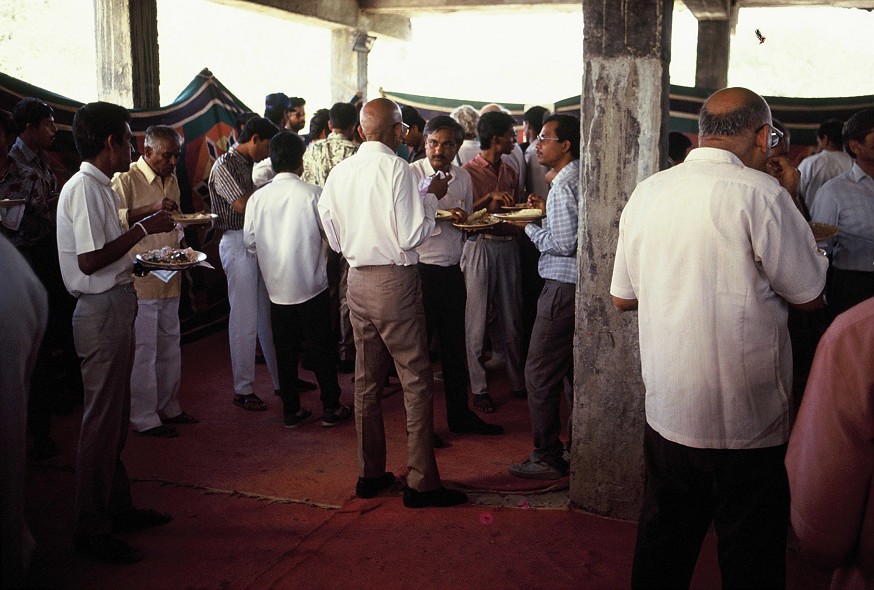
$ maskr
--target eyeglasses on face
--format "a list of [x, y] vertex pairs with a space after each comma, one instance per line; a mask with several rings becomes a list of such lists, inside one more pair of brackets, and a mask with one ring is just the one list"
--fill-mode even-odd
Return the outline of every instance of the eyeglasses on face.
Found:
[[538, 140], [542, 142], [551, 141], [557, 141], [555, 142], [562, 141], [558, 138], [552, 137], [547, 137], [543, 135], [542, 136], [542, 133], [537, 136]]
[[755, 133], [758, 134], [760, 130], [766, 126], [770, 128], [769, 137], [769, 148], [773, 149], [781, 142], [784, 136], [783, 132], [778, 129], [771, 124], [765, 123], [756, 129]]

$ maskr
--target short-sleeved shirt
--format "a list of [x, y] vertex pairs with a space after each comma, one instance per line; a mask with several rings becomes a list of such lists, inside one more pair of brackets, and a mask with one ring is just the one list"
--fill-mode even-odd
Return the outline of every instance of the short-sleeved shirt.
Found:
[[[128, 210], [138, 208], [166, 198], [179, 204], [180, 190], [176, 177], [172, 174], [164, 179], [155, 173], [143, 159], [139, 159], [132, 163], [128, 172], [116, 174], [112, 181], [113, 188], [121, 199], [121, 208], [119, 214], [124, 228]], [[179, 297], [181, 290], [181, 279], [178, 272], [166, 283], [150, 273], [143, 277], [134, 277], [135, 288], [139, 299], [153, 299]], [[178, 232], [174, 231], [148, 235], [129, 251], [131, 256], [167, 246], [175, 248], [179, 248], [180, 238]]]
[[208, 183], [212, 212], [217, 215], [216, 225], [219, 229], [228, 230], [242, 230], [244, 216], [233, 210], [233, 202], [255, 190], [252, 178], [253, 162], [232, 147], [228, 151], [217, 159], [210, 172]]
[[818, 191], [824, 184], [833, 178], [850, 170], [854, 162], [851, 156], [844, 151], [830, 150], [824, 150], [819, 153], [808, 157], [801, 161], [798, 167], [800, 174], [800, 192], [808, 209], [812, 209]]
[[121, 236], [124, 230], [119, 217], [120, 199], [112, 188], [110, 179], [90, 162], [82, 162], [80, 170], [67, 181], [60, 194], [57, 213], [57, 236], [60, 268], [65, 286], [73, 296], [78, 297], [82, 294], [97, 294], [105, 292], [120, 284], [130, 283], [134, 259], [126, 255], [90, 275], [85, 275], [78, 267], [78, 255], [99, 250], [107, 244]]
[[637, 299], [641, 365], [646, 394], [647, 423], [666, 439], [691, 447], [736, 449], [772, 447], [786, 443], [790, 432], [792, 363], [787, 325], [788, 303], [802, 304], [815, 300], [823, 292], [828, 261], [818, 253], [811, 230], [788, 194], [771, 175], [746, 167], [733, 153], [721, 149], [699, 148], [692, 151], [683, 164], [656, 174], [638, 185], [621, 215], [611, 294], [622, 299]]
[[327, 138], [311, 142], [303, 155], [303, 163], [304, 169], [301, 177], [302, 181], [324, 187], [329, 174], [334, 167], [342, 161], [355, 154], [359, 148], [356, 144], [337, 133], [331, 133]]

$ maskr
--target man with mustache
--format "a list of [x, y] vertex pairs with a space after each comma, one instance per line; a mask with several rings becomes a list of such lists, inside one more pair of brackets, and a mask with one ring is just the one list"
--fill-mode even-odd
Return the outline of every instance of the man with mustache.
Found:
[[[485, 422], [468, 407], [467, 373], [465, 369], [465, 340], [464, 319], [466, 295], [464, 277], [459, 265], [463, 242], [463, 232], [447, 222], [438, 224], [434, 234], [415, 249], [420, 256], [417, 266], [421, 280], [427, 328], [429, 335], [436, 331], [440, 347], [440, 354], [446, 400], [447, 423], [450, 431], [457, 434], [467, 433], [489, 435], [503, 434], [503, 427]], [[459, 146], [463, 140], [463, 128], [449, 116], [439, 116], [430, 120], [423, 128], [425, 157], [410, 165], [419, 183], [420, 192], [435, 194], [438, 199], [438, 208], [452, 212], [454, 221], [463, 221], [472, 210], [473, 191], [469, 172], [453, 164]]]

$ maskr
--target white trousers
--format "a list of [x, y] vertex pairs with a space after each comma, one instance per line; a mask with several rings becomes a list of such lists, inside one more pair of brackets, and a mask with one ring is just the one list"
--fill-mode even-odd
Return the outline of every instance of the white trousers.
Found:
[[130, 383], [131, 397], [130, 420], [134, 430], [141, 432], [161, 425], [161, 418], [170, 418], [178, 415], [182, 412], [178, 398], [181, 375], [180, 328], [179, 317], [179, 297], [156, 299], [139, 299], [137, 315], [135, 322], [135, 351]]
[[271, 325], [270, 300], [258, 265], [257, 256], [248, 252], [245, 246], [242, 230], [225, 230], [219, 246], [220, 259], [227, 278], [230, 309], [228, 332], [235, 395], [248, 395], [254, 393], [256, 338], [260, 343], [275, 391], [279, 389], [278, 372]]

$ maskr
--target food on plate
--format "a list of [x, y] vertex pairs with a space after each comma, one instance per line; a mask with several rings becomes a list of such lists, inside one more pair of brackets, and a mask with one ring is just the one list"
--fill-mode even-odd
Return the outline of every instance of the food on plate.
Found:
[[545, 217], [539, 208], [527, 208], [500, 214], [500, 218], [505, 219], [517, 219], [521, 220], [530, 219], [539, 219]]
[[487, 209], [483, 208], [473, 213], [465, 219], [464, 225], [488, 225], [493, 223], [494, 221], [491, 216], [487, 214]]
[[174, 265], [172, 264], [188, 264], [197, 261], [196, 253], [191, 248], [181, 249], [176, 249], [165, 247], [148, 251], [139, 255], [140, 260], [145, 263]]
[[182, 213], [177, 211], [172, 214], [172, 219], [177, 222], [207, 222], [212, 220], [215, 216], [214, 214], [204, 212], [190, 213]]

